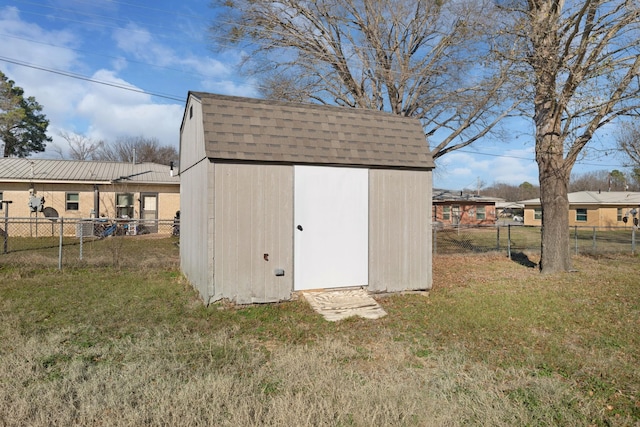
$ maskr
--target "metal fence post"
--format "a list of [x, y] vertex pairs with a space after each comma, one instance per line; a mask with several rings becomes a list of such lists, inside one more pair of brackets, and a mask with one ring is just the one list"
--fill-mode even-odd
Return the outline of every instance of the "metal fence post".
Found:
[[496, 251], [499, 251], [500, 249], [500, 225], [498, 224], [496, 228], [497, 228], [496, 243]]
[[[80, 232], [79, 252], [79, 259], [82, 260], [83, 258], [83, 244], [84, 228], [84, 224], [81, 220], [80, 222], [76, 224], [79, 224]], [[75, 226], [78, 227], [78, 225]]]
[[58, 266], [58, 270], [62, 270], [62, 262], [63, 242], [63, 219], [61, 216], [60, 220], [59, 237], [59, 253]]
[[597, 240], [596, 233], [597, 235], [596, 228], [594, 225], [593, 230], [593, 246], [592, 248], [594, 253], [596, 252]]
[[433, 254], [437, 254], [437, 226], [435, 227], [432, 226], [433, 236]]
[[575, 255], [577, 255], [579, 254], [578, 243], [578, 226], [574, 226], [574, 233], [575, 251]]
[[507, 246], [508, 258], [511, 259], [511, 224], [509, 224], [507, 225], [508, 231], [507, 242]]
[[4, 230], [4, 238], [3, 253], [6, 254], [8, 253], [8, 234], [9, 236], [8, 229], [8, 213], [9, 205], [13, 202], [8, 200], [3, 200], [2, 203], [4, 206], [5, 213]]
[[82, 261], [82, 246], [84, 242], [84, 224], [80, 223], [80, 261]]
[[636, 228], [638, 228], [634, 225], [632, 228], [632, 255], [635, 255], [636, 239]]

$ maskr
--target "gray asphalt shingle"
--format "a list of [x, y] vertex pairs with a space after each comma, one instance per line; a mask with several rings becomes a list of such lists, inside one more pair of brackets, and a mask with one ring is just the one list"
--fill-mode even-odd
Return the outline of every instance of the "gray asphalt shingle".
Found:
[[435, 167], [419, 120], [376, 111], [320, 105], [287, 103], [268, 100], [233, 97], [192, 91], [191, 94], [202, 102], [206, 154], [209, 158], [214, 160], [235, 160], [269, 162], [346, 165], [427, 169]]

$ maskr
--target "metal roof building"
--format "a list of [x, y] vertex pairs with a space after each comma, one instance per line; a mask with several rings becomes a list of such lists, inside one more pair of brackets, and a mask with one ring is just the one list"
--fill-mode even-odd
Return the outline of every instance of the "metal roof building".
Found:
[[11, 201], [10, 214], [14, 217], [28, 217], [37, 216], [39, 212], [33, 212], [32, 201], [35, 200], [50, 212], [55, 212], [55, 216], [63, 216], [67, 218], [87, 218], [95, 216], [119, 217], [125, 215], [131, 218], [152, 220], [173, 218], [179, 208], [179, 176], [171, 171], [171, 166], [152, 163], [142, 163], [64, 160], [13, 158], [0, 158], [0, 200]]
[[6, 182], [77, 182], [102, 184], [125, 181], [139, 183], [146, 183], [179, 184], [177, 173], [172, 176], [169, 165], [164, 165], [153, 163], [142, 163], [95, 161], [63, 160], [12, 158], [0, 158], [0, 180]]
[[[569, 206], [569, 225], [574, 226], [619, 227], [623, 227], [631, 223], [632, 219], [640, 215], [640, 192], [619, 192], [582, 191], [568, 194]], [[543, 213], [540, 198], [518, 202], [524, 205], [524, 225], [541, 225]]]
[[[616, 191], [610, 192], [588, 191], [568, 193], [569, 205], [618, 205], [622, 206], [633, 205], [640, 205], [640, 192], [624, 192]], [[535, 199], [531, 199], [517, 202], [526, 206], [539, 206], [541, 203], [539, 198]]]

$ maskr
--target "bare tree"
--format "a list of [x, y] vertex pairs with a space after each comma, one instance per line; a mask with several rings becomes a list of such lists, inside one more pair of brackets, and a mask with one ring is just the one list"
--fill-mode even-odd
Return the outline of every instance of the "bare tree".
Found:
[[433, 0], [320, 0], [310, 1], [285, 0], [213, 0], [217, 18], [211, 30], [218, 49], [240, 46], [247, 52], [244, 70], [259, 76], [264, 96], [273, 99], [313, 102], [368, 109], [388, 111], [394, 114], [419, 118], [423, 123], [432, 156], [436, 158], [470, 144], [494, 130], [497, 123], [515, 109], [518, 100], [507, 102], [514, 80], [510, 78], [509, 68], [511, 63], [493, 55], [497, 22], [491, 16], [497, 11], [492, 1], [476, 0], [437, 1]]
[[628, 160], [629, 166], [640, 167], [640, 125], [633, 123], [625, 123], [620, 129], [619, 133], [617, 135], [618, 148], [624, 153]]
[[630, 184], [630, 189], [633, 191], [640, 191], [640, 167], [635, 167], [631, 169], [633, 170], [628, 174], [628, 181]]
[[[73, 132], [60, 131], [59, 135], [67, 142], [69, 150], [69, 157], [74, 160], [96, 160], [99, 152], [104, 147], [104, 142], [94, 140], [82, 134], [72, 133]], [[61, 157], [64, 157], [61, 147], [54, 147]]]
[[568, 205], [568, 188], [571, 171], [579, 155], [597, 131], [606, 125], [629, 115], [637, 114], [640, 103], [640, 5], [636, 0], [505, 0], [501, 2], [507, 16], [513, 17], [513, 29], [510, 35], [525, 42], [527, 46], [519, 60], [530, 72], [531, 79], [529, 96], [535, 131], [536, 160], [538, 164], [543, 218], [541, 269], [543, 273], [569, 271], [572, 265], [569, 247]]
[[162, 146], [156, 138], [145, 138], [140, 136], [138, 137], [125, 137], [117, 139], [113, 144], [104, 144], [97, 154], [97, 158], [101, 160], [128, 162], [150, 162], [168, 165], [171, 162], [178, 162], [178, 154], [176, 148], [170, 145]]

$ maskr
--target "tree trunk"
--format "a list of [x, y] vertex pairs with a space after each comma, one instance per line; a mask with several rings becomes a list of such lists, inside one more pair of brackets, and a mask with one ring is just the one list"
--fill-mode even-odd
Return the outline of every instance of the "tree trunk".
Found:
[[547, 162], [541, 161], [539, 166], [542, 218], [541, 252], [540, 271], [546, 274], [568, 271], [572, 268], [570, 248], [569, 222], [568, 213], [569, 209], [568, 194], [568, 178], [563, 171], [563, 167], [557, 168]]
[[568, 199], [568, 188], [570, 173], [572, 166], [564, 157], [564, 135], [562, 127], [562, 120], [565, 104], [558, 100], [556, 87], [562, 63], [558, 30], [560, 26], [559, 21], [564, 1], [545, 0], [541, 2], [530, 2], [532, 25], [532, 41], [533, 53], [529, 61], [536, 76], [534, 103], [535, 109], [534, 119], [536, 131], [536, 159], [539, 171], [542, 218], [541, 252], [540, 271], [546, 274], [571, 270], [571, 256], [569, 248]]
[[[553, 273], [571, 270], [571, 255], [569, 249], [569, 224], [568, 211], [569, 207], [568, 196], [568, 189], [571, 167], [564, 157], [564, 141], [561, 136], [561, 122], [556, 102], [550, 94], [553, 85], [549, 81], [540, 86], [536, 102], [536, 159], [539, 171], [540, 189], [540, 197], [542, 212], [541, 256], [540, 269], [542, 273]], [[548, 78], [549, 74], [540, 73]]]
[[564, 159], [563, 140], [560, 136], [560, 121], [554, 113], [556, 111], [555, 102], [540, 102], [537, 107], [536, 158], [539, 170], [540, 190], [540, 197], [542, 212], [541, 252], [540, 271], [545, 274], [571, 270], [571, 256], [569, 248], [569, 213], [568, 188], [571, 168]]

